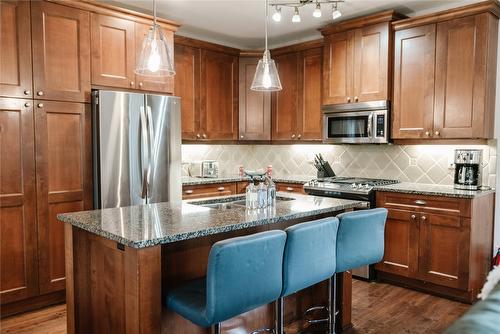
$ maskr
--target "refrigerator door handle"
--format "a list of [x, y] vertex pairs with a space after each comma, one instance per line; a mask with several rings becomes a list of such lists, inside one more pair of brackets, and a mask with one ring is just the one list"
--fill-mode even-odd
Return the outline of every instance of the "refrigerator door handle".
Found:
[[140, 110], [141, 137], [141, 155], [140, 159], [141, 163], [141, 198], [146, 198], [147, 194], [149, 167], [149, 160], [148, 143], [147, 132], [148, 132], [147, 125], [147, 117], [144, 109], [141, 105]]
[[151, 188], [151, 173], [153, 165], [153, 150], [155, 146], [154, 143], [155, 137], [153, 120], [151, 107], [150, 106], [146, 106], [146, 114], [148, 133], [149, 137], [148, 156], [148, 160], [147, 183], [147, 193], [150, 194], [152, 193]]

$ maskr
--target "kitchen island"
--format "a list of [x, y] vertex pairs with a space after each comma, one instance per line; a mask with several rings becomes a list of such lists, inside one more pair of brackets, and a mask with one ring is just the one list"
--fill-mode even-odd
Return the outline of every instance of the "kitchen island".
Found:
[[[65, 223], [65, 237], [68, 333], [161, 333], [209, 333], [209, 329], [198, 327], [162, 306], [162, 299], [168, 289], [188, 280], [205, 276], [209, 251], [213, 243], [228, 238], [273, 229], [283, 229], [296, 223], [333, 215], [359, 207], [366, 207], [365, 202], [292, 194], [278, 193], [279, 201], [274, 209], [247, 211], [244, 206], [230, 205], [239, 196], [230, 196], [192, 201], [172, 202], [62, 214], [57, 218]], [[308, 307], [319, 304], [326, 305], [327, 295], [325, 283], [286, 298], [285, 322], [300, 328], [297, 322]], [[265, 327], [272, 327], [274, 319], [273, 305], [266, 305], [222, 323], [224, 333], [246, 332]], [[350, 273], [339, 274], [338, 292], [341, 315], [338, 329], [350, 327], [350, 302], [351, 288]]]

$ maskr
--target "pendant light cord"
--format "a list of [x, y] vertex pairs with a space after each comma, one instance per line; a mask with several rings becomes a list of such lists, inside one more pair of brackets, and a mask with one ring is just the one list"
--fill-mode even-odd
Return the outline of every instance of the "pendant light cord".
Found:
[[269, 50], [268, 49], [268, 0], [265, 0], [265, 51]]
[[154, 22], [154, 26], [158, 25], [157, 24], [156, 6], [156, 0], [153, 0], [153, 10]]

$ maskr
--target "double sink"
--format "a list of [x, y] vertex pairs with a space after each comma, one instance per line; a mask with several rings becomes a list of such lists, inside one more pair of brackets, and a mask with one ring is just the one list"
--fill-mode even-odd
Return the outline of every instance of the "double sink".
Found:
[[[224, 198], [200, 200], [190, 202], [190, 204], [197, 205], [210, 208], [221, 210], [240, 209], [246, 209], [246, 200], [245, 196], [236, 196], [234, 197]], [[289, 201], [294, 200], [294, 198], [279, 196], [277, 196], [276, 203]]]

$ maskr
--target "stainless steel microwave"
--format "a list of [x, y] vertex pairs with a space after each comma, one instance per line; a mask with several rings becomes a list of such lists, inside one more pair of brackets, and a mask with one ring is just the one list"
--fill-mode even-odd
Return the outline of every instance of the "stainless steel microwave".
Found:
[[381, 144], [389, 142], [389, 109], [387, 101], [376, 101], [373, 102], [323, 106], [322, 110], [323, 114], [323, 142], [328, 143], [361, 144]]

